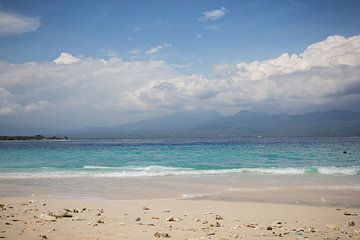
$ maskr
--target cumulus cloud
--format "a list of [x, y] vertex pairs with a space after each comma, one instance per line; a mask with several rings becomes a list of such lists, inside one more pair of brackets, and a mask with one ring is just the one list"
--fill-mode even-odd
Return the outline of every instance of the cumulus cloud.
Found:
[[79, 60], [78, 58], [68, 53], [63, 52], [61, 53], [60, 53], [59, 57], [53, 60], [53, 63], [58, 64], [70, 64], [78, 62]]
[[27, 32], [31, 32], [36, 30], [39, 28], [40, 24], [40, 19], [36, 17], [32, 17], [15, 14], [14, 13], [6, 12], [0, 10], [0, 35], [18, 34]]
[[[340, 36], [330, 36], [324, 41], [309, 46], [303, 53], [290, 55], [285, 53], [276, 58], [263, 61], [256, 61], [248, 63], [240, 63], [233, 65], [218, 65], [214, 67], [216, 76], [210, 79], [205, 78], [199, 74], [191, 77], [184, 77], [172, 82], [177, 95], [187, 98], [187, 104], [197, 107], [202, 107], [209, 104], [216, 109], [231, 109], [238, 110], [243, 108], [257, 110], [266, 110], [295, 112], [311, 110], [336, 104], [339, 99], [348, 96], [353, 88], [360, 89], [360, 36], [347, 38]], [[352, 101], [360, 98], [359, 91], [352, 94]], [[146, 91], [151, 93], [155, 90], [152, 88]], [[170, 97], [167, 101], [174, 101]]]
[[75, 58], [72, 54], [60, 56], [61, 61], [53, 62], [34, 62], [23, 64], [0, 62], [0, 115], [12, 117], [27, 124], [40, 122], [39, 117], [47, 124], [59, 126], [76, 127], [90, 125], [115, 125], [123, 122], [137, 120], [159, 114], [165, 114], [175, 110], [198, 109], [209, 109], [229, 113], [234, 113], [242, 109], [279, 112], [302, 112], [315, 110], [350, 107], [354, 110], [360, 110], [360, 36], [346, 38], [341, 36], [330, 36], [326, 40], [311, 45], [300, 54], [285, 53], [276, 58], [260, 61], [215, 66], [213, 76], [207, 77], [200, 74], [185, 75], [176, 71], [173, 66], [161, 61], [126, 61], [116, 56], [103, 60], [92, 58]]
[[171, 44], [167, 43], [164, 43], [160, 44], [156, 46], [150, 48], [150, 49], [146, 51], [146, 54], [151, 55], [158, 54], [156, 53], [160, 52], [161, 49], [166, 48], [172, 46]]
[[200, 22], [213, 21], [217, 20], [225, 16], [227, 12], [227, 9], [224, 7], [220, 7], [222, 8], [211, 10], [212, 11], [207, 11], [203, 13], [201, 17], [199, 17], [199, 20]]
[[137, 89], [150, 88], [152, 83], [159, 81], [165, 81], [179, 75], [170, 66], [161, 61], [133, 61], [127, 62], [118, 57], [111, 57], [105, 60], [92, 58], [81, 58], [74, 64], [60, 64], [53, 62], [32, 62], [24, 64], [14, 64], [0, 61], [0, 106], [2, 115], [16, 115], [18, 121], [22, 121], [26, 124], [38, 124], [41, 120], [53, 126], [79, 127], [85, 125], [109, 125], [134, 120], [134, 116], [140, 116], [153, 109], [153, 107], [144, 103], [136, 93]]

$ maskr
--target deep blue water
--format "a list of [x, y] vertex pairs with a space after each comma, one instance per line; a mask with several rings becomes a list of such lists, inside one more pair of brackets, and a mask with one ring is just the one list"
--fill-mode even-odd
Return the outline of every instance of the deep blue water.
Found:
[[360, 138], [242, 138], [238, 139], [139, 139], [135, 140], [123, 139], [101, 139], [58, 141], [0, 141], [0, 178], [56, 177], [80, 177], [85, 176], [108, 177], [121, 177], [202, 174], [246, 173], [259, 174], [315, 174], [338, 175], [360, 175]]

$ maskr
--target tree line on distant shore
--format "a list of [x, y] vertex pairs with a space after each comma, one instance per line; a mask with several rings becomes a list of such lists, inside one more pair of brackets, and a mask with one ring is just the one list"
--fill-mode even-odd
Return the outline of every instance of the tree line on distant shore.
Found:
[[0, 136], [0, 140], [66, 140], [69, 139], [65, 136], [53, 136], [49, 137], [41, 135], [35, 135], [33, 136]]

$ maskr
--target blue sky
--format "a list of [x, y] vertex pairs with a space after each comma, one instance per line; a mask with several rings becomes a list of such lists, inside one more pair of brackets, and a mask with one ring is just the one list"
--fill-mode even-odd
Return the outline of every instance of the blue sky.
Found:
[[192, 1], [172, 1], [168, 0], [152, 1], [111, 1], [89, 0], [84, 1], [24, 0], [0, 0], [0, 133], [7, 129], [59, 129], [80, 128], [86, 126], [110, 126], [183, 111], [216, 111], [225, 115], [230, 115], [242, 110], [276, 113], [300, 113], [338, 109], [360, 111], [360, 0], [298, 1], [294, 0]]
[[[0, 59], [18, 63], [30, 61], [48, 61], [54, 59], [63, 51], [78, 55], [102, 57], [113, 50], [124, 59], [131, 59], [129, 52], [134, 49], [146, 50], [163, 43], [172, 44], [154, 56], [138, 56], [137, 59], [161, 59], [173, 64], [186, 65], [181, 71], [194, 71], [205, 74], [209, 72], [214, 64], [259, 60], [275, 57], [284, 52], [294, 53], [302, 51], [310, 44], [324, 39], [330, 35], [350, 36], [360, 34], [360, 1], [297, 1], [293, 0], [271, 1], [213, 1], [209, 0], [199, 1], [100, 1], [96, 0], [76, 1], [24, 1], [13, 0], [9, 1], [1, 1], [0, 8], [4, 11], [40, 18], [41, 24], [36, 31], [0, 37]], [[204, 12], [222, 8], [226, 8], [225, 15], [219, 19], [202, 22], [198, 20]]]

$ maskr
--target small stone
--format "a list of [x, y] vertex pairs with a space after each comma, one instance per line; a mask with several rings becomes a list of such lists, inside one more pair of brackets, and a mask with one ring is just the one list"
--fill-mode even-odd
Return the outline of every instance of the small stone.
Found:
[[45, 235], [40, 235], [40, 238], [43, 239], [47, 239], [49, 238]]
[[150, 210], [150, 208], [145, 206], [143, 208], [144, 211]]
[[273, 227], [269, 226], [265, 229], [271, 231], [273, 229], [271, 228]]
[[335, 224], [327, 224], [326, 227], [333, 230], [340, 230], [340, 227]]
[[103, 224], [104, 222], [104, 221], [100, 219], [96, 221], [98, 222], [96, 223]]
[[164, 237], [162, 238], [170, 238], [171, 237], [168, 233], [164, 233], [156, 232], [154, 233], [154, 237], [160, 238]]
[[42, 220], [50, 222], [55, 222], [56, 221], [56, 217], [45, 214], [41, 214], [39, 218]]
[[209, 232], [211, 233], [207, 233], [206, 235], [211, 236], [211, 235], [215, 235], [215, 232]]
[[272, 227], [275, 228], [275, 227], [280, 228], [282, 228], [282, 224], [284, 224], [280, 221], [276, 221], [272, 223]]
[[245, 227], [253, 228], [257, 228], [255, 227], [259, 224], [255, 223], [249, 223], [251, 224], [246, 224]]
[[354, 221], [350, 221], [349, 223], [348, 221], [348, 226], [355, 226], [355, 225]]
[[360, 236], [360, 230], [354, 230], [354, 233], [353, 231], [352, 236]]
[[142, 218], [138, 217], [134, 220], [137, 221], [141, 221], [141, 219]]
[[172, 222], [177, 222], [181, 220], [179, 218], [169, 217], [165, 219], [167, 220], [165, 221]]
[[222, 220], [224, 218], [219, 215], [216, 215], [215, 218], [217, 220]]
[[216, 224], [210, 224], [210, 227], [221, 227], [221, 224], [218, 222], [214, 223]]
[[68, 209], [65, 209], [61, 211], [56, 211], [53, 213], [54, 212], [49, 212], [49, 216], [53, 216], [57, 218], [73, 217], [72, 216], [72, 214], [68, 211], [66, 210]]
[[349, 216], [356, 216], [359, 214], [355, 213], [346, 211], [345, 210], [344, 215]]

